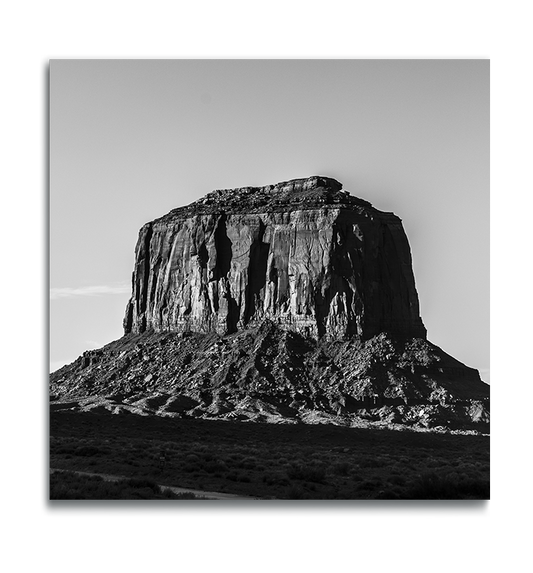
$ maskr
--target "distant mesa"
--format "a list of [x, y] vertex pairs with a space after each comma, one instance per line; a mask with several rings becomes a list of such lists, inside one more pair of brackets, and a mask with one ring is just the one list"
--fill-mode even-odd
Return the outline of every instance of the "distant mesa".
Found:
[[191, 205], [174, 211], [142, 227], [137, 245], [132, 297], [124, 320], [125, 333], [155, 331], [232, 333], [265, 320], [271, 320], [281, 328], [320, 338], [351, 336], [364, 339], [384, 331], [405, 336], [425, 337], [426, 332], [419, 314], [419, 305], [412, 269], [410, 249], [400, 219], [391, 213], [385, 213], [342, 190], [342, 184], [333, 179], [315, 176], [264, 187], [215, 191]]
[[141, 227], [136, 248], [131, 297], [124, 318], [124, 337], [96, 351], [89, 352], [50, 376], [54, 409], [68, 403], [80, 409], [173, 416], [292, 423], [296, 422], [487, 431], [489, 418], [488, 387], [480, 381], [478, 372], [463, 365], [426, 340], [426, 330], [421, 319], [409, 244], [400, 219], [345, 191], [339, 181], [317, 175], [266, 186], [214, 191], [192, 204], [177, 209]]

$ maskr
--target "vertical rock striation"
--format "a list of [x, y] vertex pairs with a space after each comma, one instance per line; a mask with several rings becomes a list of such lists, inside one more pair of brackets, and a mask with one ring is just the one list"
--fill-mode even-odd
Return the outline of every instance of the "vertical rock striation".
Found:
[[309, 177], [263, 187], [216, 191], [188, 206], [177, 209], [142, 227], [137, 244], [132, 284], [133, 290], [124, 321], [125, 333], [173, 331], [228, 334], [269, 319], [283, 329], [319, 338], [341, 339], [347, 336], [363, 340], [384, 331], [397, 336], [425, 338], [426, 332], [420, 316], [409, 245], [400, 219], [393, 214], [379, 211], [366, 202], [347, 193], [339, 182], [325, 177]]

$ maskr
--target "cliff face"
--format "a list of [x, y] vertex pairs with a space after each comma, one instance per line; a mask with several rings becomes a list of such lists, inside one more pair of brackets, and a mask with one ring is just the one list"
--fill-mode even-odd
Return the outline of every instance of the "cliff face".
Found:
[[382, 332], [407, 337], [425, 338], [426, 332], [420, 317], [408, 242], [399, 218], [392, 214], [379, 211], [365, 201], [349, 195], [336, 180], [323, 177], [312, 177], [265, 187], [216, 191], [189, 206], [177, 209], [141, 228], [136, 250], [132, 297], [127, 307], [124, 322], [125, 333], [174, 331], [227, 334], [269, 320], [283, 329], [319, 338], [339, 339], [348, 336], [363, 340]]

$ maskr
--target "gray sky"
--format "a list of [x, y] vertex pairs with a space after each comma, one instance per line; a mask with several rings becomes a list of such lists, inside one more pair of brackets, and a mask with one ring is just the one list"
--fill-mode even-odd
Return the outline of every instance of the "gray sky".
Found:
[[428, 338], [456, 358], [480, 370], [484, 380], [489, 380], [489, 60], [55, 60], [50, 65], [51, 190], [50, 195], [51, 369], [74, 360], [82, 351], [100, 346], [122, 336], [122, 320], [129, 293], [137, 233], [142, 224], [217, 188], [268, 184], [292, 178], [321, 175], [337, 178], [348, 191], [371, 202], [376, 208], [394, 212], [402, 218], [411, 247], [422, 318], [428, 330]]

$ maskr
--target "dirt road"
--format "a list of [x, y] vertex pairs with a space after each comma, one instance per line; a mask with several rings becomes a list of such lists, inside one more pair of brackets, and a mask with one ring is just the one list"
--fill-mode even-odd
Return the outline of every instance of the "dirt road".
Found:
[[[262, 498], [227, 493], [206, 491], [179, 487], [162, 485], [158, 484], [161, 489], [166, 490], [170, 490], [176, 494], [185, 493], [190, 493], [199, 496], [208, 500], [259, 500]], [[72, 470], [66, 470], [54, 468], [50, 468], [50, 473], [56, 472], [69, 471], [80, 475], [93, 476], [98, 476], [107, 481], [117, 481], [130, 479], [126, 476], [117, 476], [113, 475]]]

